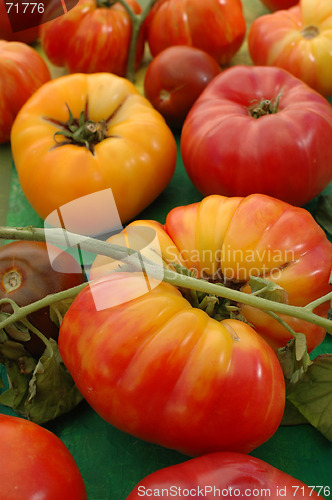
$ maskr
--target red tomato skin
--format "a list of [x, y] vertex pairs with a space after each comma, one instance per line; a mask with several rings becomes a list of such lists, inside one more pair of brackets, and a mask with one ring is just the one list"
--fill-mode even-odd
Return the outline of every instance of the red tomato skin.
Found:
[[11, 41], [0, 40], [0, 82], [1, 90], [0, 113], [0, 143], [7, 143], [10, 139], [11, 128], [17, 114], [23, 105], [34, 92], [51, 78], [49, 70], [43, 59], [36, 50], [24, 43]]
[[13, 32], [10, 24], [8, 16], [6, 11], [5, 0], [0, 0], [0, 40], [13, 41], [18, 41], [24, 43], [30, 44], [34, 42], [38, 39], [39, 33], [39, 26], [17, 32]]
[[[80, 0], [77, 5], [64, 15], [42, 25], [40, 29], [41, 43], [47, 57], [56, 66], [64, 66], [69, 73], [91, 73], [106, 72], [113, 73], [119, 76], [125, 76], [126, 72], [131, 31], [131, 21], [125, 9], [120, 3], [116, 3], [109, 8], [98, 8], [96, 0]], [[135, 63], [137, 69], [143, 58], [145, 40], [142, 31], [138, 39]], [[137, 0], [127, 0], [127, 4], [131, 7], [136, 14], [141, 13], [141, 8]]]
[[201, 496], [208, 500], [213, 500], [221, 495], [220, 491], [225, 491], [223, 496], [232, 497], [244, 497], [252, 500], [256, 498], [269, 498], [273, 500], [279, 500], [281, 496], [288, 499], [295, 498], [307, 500], [314, 498], [323, 498], [314, 490], [288, 474], [257, 458], [247, 455], [229, 452], [220, 452], [197, 457], [181, 463], [167, 467], [152, 473], [139, 482], [129, 495], [126, 500], [137, 500], [145, 495], [149, 498], [160, 498], [161, 492], [172, 494], [172, 498], [180, 500], [184, 495], [184, 491], [192, 491], [193, 496], [188, 498], [194, 498]]
[[240, 48], [244, 40], [246, 28], [246, 23], [243, 13], [241, 0], [207, 0], [203, 2], [199, 0], [159, 0], [152, 9], [145, 23], [147, 38], [151, 54], [155, 56], [167, 47], [174, 45], [186, 45], [196, 47], [210, 54], [222, 66], [228, 63]]
[[[59, 292], [78, 285], [85, 281], [85, 276], [81, 271], [78, 263], [69, 254], [62, 252], [56, 247], [47, 246], [45, 242], [25, 241], [15, 241], [2, 246], [0, 250], [0, 299], [9, 298], [13, 300], [21, 307], [41, 299], [50, 294]], [[48, 306], [30, 314], [27, 319], [44, 334], [47, 338], [51, 337], [57, 339], [59, 328], [51, 319]], [[23, 343], [27, 351], [35, 357], [39, 357], [45, 349], [45, 344], [32, 333], [31, 339]], [[55, 252], [53, 256], [59, 254], [57, 260], [58, 270], [62, 265], [65, 272], [58, 272], [52, 268], [48, 252]], [[11, 276], [15, 280], [20, 280], [20, 286], [12, 290], [6, 286], [6, 276]], [[7, 304], [1, 304], [0, 311], [11, 312], [11, 306]], [[10, 273], [15, 273], [15, 277]]]
[[[66, 314], [60, 328], [59, 341], [60, 354], [81, 393], [98, 414], [112, 425], [141, 439], [174, 449], [189, 455], [197, 455], [225, 449], [248, 452], [271, 437], [279, 425], [283, 414], [285, 398], [284, 378], [277, 357], [267, 343], [246, 324], [235, 320], [220, 323], [208, 317], [207, 313], [191, 307], [175, 287], [162, 283], [146, 294], [126, 303], [126, 296], [139, 280], [137, 275], [119, 272], [94, 281], [92, 288], [88, 287], [78, 295]], [[97, 311], [94, 300], [111, 298], [120, 294], [125, 303]]]
[[1, 497], [7, 500], [34, 500], [38, 498], [45, 500], [87, 500], [86, 489], [81, 474], [73, 457], [62, 441], [53, 433], [38, 425], [22, 418], [9, 416], [1, 414], [0, 421], [1, 440], [0, 445], [0, 473]]
[[[218, 194], [229, 196], [246, 196], [253, 193], [262, 193], [282, 200], [294, 205], [302, 206], [320, 193], [328, 184], [332, 177], [332, 110], [328, 101], [301, 81], [279, 67], [255, 67], [238, 65], [224, 71], [211, 82], [192, 107], [183, 125], [181, 137], [181, 152], [184, 165], [190, 178], [196, 187], [203, 195]], [[264, 99], [275, 99], [280, 94], [278, 113], [262, 116], [257, 119], [249, 115], [247, 108]]]
[[268, 9], [272, 11], [288, 9], [298, 4], [300, 0], [261, 0], [261, 1]]
[[144, 91], [145, 95], [156, 109], [162, 114], [170, 127], [176, 129], [180, 129], [191, 107], [207, 85], [213, 78], [222, 71], [215, 59], [207, 53], [194, 47], [186, 46], [171, 46], [162, 51], [152, 60], [147, 69], [144, 81]]

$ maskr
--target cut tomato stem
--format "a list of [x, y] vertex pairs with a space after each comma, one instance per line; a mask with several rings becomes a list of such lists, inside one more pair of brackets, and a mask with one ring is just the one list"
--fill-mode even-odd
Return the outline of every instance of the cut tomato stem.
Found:
[[312, 25], [305, 27], [301, 32], [302, 36], [306, 39], [308, 40], [312, 39], [316, 37], [320, 34], [320, 32], [317, 26], [313, 25]]
[[275, 114], [278, 112], [279, 108], [280, 99], [282, 95], [281, 91], [275, 98], [271, 99], [263, 99], [260, 101], [255, 100], [252, 105], [247, 108], [250, 116], [257, 119], [263, 116], [271, 114]]
[[[235, 303], [241, 303], [272, 313], [298, 318], [321, 327], [332, 334], [332, 320], [319, 316], [313, 312], [314, 308], [332, 299], [332, 291], [304, 306], [295, 306], [250, 294], [219, 284], [211, 283], [204, 279], [199, 279], [168, 268], [163, 268], [163, 281], [183, 289], [191, 290], [213, 296], [221, 297]], [[25, 228], [14, 228], [0, 225], [0, 238], [5, 239], [41, 241], [45, 241], [61, 247], [66, 236], [73, 246], [80, 244], [82, 250], [110, 257], [116, 260], [124, 260], [131, 255], [138, 255], [137, 251], [129, 248], [116, 245], [103, 241], [69, 232], [59, 228], [48, 228], [44, 229], [31, 227]], [[0, 329], [8, 325], [20, 320], [35, 311], [54, 303], [77, 295], [88, 283], [84, 283], [75, 287], [46, 297], [38, 301], [23, 307], [13, 307], [13, 314], [0, 322]], [[160, 279], [160, 267], [140, 254], [140, 258], [136, 261], [145, 264], [149, 278]], [[112, 272], [124, 272], [126, 264]], [[8, 299], [1, 299], [0, 304], [8, 301]], [[141, 267], [135, 271], [142, 271]]]

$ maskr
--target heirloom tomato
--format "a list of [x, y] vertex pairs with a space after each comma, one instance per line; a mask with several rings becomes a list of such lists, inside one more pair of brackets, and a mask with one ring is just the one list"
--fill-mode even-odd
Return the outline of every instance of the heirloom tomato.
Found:
[[[256, 194], [243, 198], [238, 197], [228, 198], [214, 194], [197, 203], [175, 208], [168, 213], [165, 226], [153, 221], [134, 221], [125, 230], [128, 236], [129, 228], [148, 227], [154, 230], [160, 244], [160, 254], [165, 262], [170, 263], [174, 262], [179, 263], [199, 277], [212, 282], [217, 282], [245, 292], [250, 292], [249, 280], [253, 277], [259, 277], [276, 284], [286, 291], [288, 303], [297, 306], [304, 306], [331, 291], [329, 280], [332, 263], [332, 245], [323, 231], [307, 210], [293, 206], [265, 195]], [[251, 306], [239, 304], [239, 312], [274, 349], [285, 346], [292, 336], [281, 324], [266, 313]], [[310, 351], [321, 343], [325, 336], [325, 331], [320, 327], [292, 317], [279, 316], [295, 330], [306, 334], [308, 351]], [[96, 278], [119, 264], [99, 255], [93, 264], [91, 277]], [[216, 318], [225, 315], [225, 300], [220, 300], [209, 313]], [[315, 309], [316, 314], [327, 317], [329, 306], [328, 302]], [[113, 236], [109, 241], [115, 241]]]
[[159, 0], [152, 8], [145, 22], [148, 44], [153, 57], [171, 45], [187, 45], [196, 47], [210, 54], [221, 65], [227, 64], [240, 48], [245, 37], [246, 25], [241, 0]]
[[326, 99], [300, 80], [281, 68], [244, 66], [238, 65], [225, 70], [212, 81], [199, 97], [189, 112], [182, 128], [181, 141], [181, 152], [184, 165], [190, 178], [199, 191], [204, 195], [215, 194], [230, 196], [246, 196], [253, 193], [263, 193], [296, 205], [303, 205], [320, 193], [332, 179], [332, 107]]
[[[41, 299], [50, 294], [59, 292], [83, 283], [86, 279], [79, 265], [71, 255], [43, 242], [17, 241], [6, 244], [0, 247], [0, 299], [11, 298], [18, 306], [24, 306]], [[58, 338], [58, 327], [50, 318], [49, 308], [45, 307], [30, 314], [27, 319], [47, 337]], [[24, 342], [24, 346], [29, 353], [36, 357], [41, 355], [45, 347], [44, 343], [32, 332], [30, 340]], [[58, 272], [51, 267], [50, 255], [57, 260], [57, 267], [61, 268], [63, 272]], [[11, 312], [12, 308], [9, 304], [1, 304], [0, 308], [1, 312]]]
[[[69, 73], [85, 73], [108, 72], [121, 76], [125, 76], [126, 72], [132, 28], [129, 14], [120, 2], [111, 0], [79, 0], [78, 4], [64, 15], [41, 25], [40, 32], [41, 43], [44, 51], [49, 60], [56, 66], [65, 67]], [[145, 40], [142, 31], [138, 37], [135, 63], [136, 69], [140, 64], [143, 57]], [[141, 11], [141, 7], [136, 0], [126, 0], [127, 5], [138, 15]], [[52, 1], [49, 6], [50, 10], [58, 7], [59, 2]], [[46, 17], [51, 14], [46, 10]]]
[[50, 73], [48, 68], [42, 57], [31, 47], [25, 43], [10, 41], [0, 40], [0, 85], [1, 89], [0, 112], [0, 143], [8, 142], [10, 138], [11, 127], [18, 112], [22, 106], [28, 99], [41, 85], [50, 80]]
[[129, 495], [126, 500], [137, 500], [142, 497], [155, 498], [160, 498], [161, 494], [169, 495], [173, 498], [179, 500], [186, 496], [190, 498], [202, 497], [208, 500], [213, 500], [220, 497], [244, 497], [252, 500], [257, 498], [262, 499], [266, 497], [272, 500], [279, 500], [281, 496], [288, 499], [295, 498], [309, 500], [313, 498], [324, 498], [319, 495], [319, 490], [329, 494], [330, 486], [318, 486], [316, 491], [313, 486], [309, 486], [258, 458], [243, 454], [228, 452], [218, 452], [191, 459], [184, 462], [161, 469], [151, 474], [138, 483]]
[[220, 73], [221, 69], [215, 59], [207, 53], [195, 47], [185, 46], [171, 46], [162, 51], [152, 60], [147, 69], [144, 81], [144, 91], [145, 95], [153, 105], [164, 117], [169, 125], [173, 128], [179, 129], [193, 104], [198, 97], [207, 85], [216, 75]]
[[[170, 181], [176, 165], [176, 142], [164, 119], [127, 79], [108, 73], [96, 73], [91, 75], [81, 74], [67, 75], [53, 80], [39, 89], [21, 110], [14, 123], [11, 139], [12, 151], [21, 186], [28, 200], [39, 215], [44, 218], [65, 204], [89, 194], [111, 188], [122, 223], [134, 217], [157, 197]], [[72, 226], [71, 231], [82, 232], [87, 220], [77, 220], [78, 227]], [[101, 221], [94, 220], [92, 224], [95, 228]], [[105, 220], [110, 219], [110, 213], [104, 213]]]
[[31, 43], [37, 40], [39, 33], [39, 28], [38, 26], [30, 28], [20, 31], [14, 32], [11, 26], [7, 13], [7, 9], [11, 4], [2, 0], [0, 0], [0, 40], [13, 41], [17, 41], [25, 43]]
[[332, 0], [301, 0], [297, 5], [287, 10], [279, 11], [259, 17], [252, 24], [248, 36], [248, 47], [251, 58], [255, 65], [268, 66], [275, 66], [283, 68], [302, 80], [315, 90], [326, 96], [332, 94]]
[[261, 1], [266, 7], [272, 11], [274, 11], [284, 9], [288, 9], [298, 4], [300, 0], [261, 0]]
[[14, 417], [1, 414], [0, 419], [0, 430], [1, 434], [0, 447], [0, 473], [1, 497], [7, 500], [87, 500], [87, 495], [83, 478], [73, 457], [62, 441], [54, 434], [48, 430], [30, 421], [18, 417]]
[[270, 438], [280, 424], [285, 404], [285, 390], [283, 374], [277, 357], [268, 344], [246, 323], [230, 319], [220, 322], [208, 316], [205, 311], [192, 307], [175, 286], [150, 280], [151, 290], [139, 295], [146, 282], [143, 274], [119, 271], [95, 280], [77, 296], [64, 317], [59, 334], [59, 348], [62, 359], [81, 394], [97, 413], [113, 426], [136, 437], [191, 455], [198, 455], [213, 451], [228, 450], [248, 452]]

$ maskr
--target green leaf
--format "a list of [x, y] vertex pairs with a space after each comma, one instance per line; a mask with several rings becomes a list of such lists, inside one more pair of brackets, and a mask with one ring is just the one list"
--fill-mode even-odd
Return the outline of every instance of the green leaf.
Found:
[[279, 348], [277, 351], [277, 355], [287, 381], [291, 384], [295, 384], [304, 377], [305, 374], [312, 362], [307, 352], [306, 339], [305, 335], [299, 332], [294, 332], [294, 338], [290, 340], [284, 348]]
[[46, 349], [40, 359], [36, 360], [29, 355], [22, 344], [8, 339], [3, 330], [0, 345], [0, 362], [5, 366], [10, 387], [0, 395], [0, 403], [11, 408], [24, 417], [41, 424], [53, 419], [69, 411], [80, 402], [83, 398], [76, 387], [72, 378], [62, 361], [59, 353], [57, 343], [52, 339], [48, 340], [52, 347], [52, 354]]
[[284, 426], [297, 425], [305, 424], [309, 424], [308, 420], [304, 417], [294, 405], [286, 398], [286, 401], [285, 408], [281, 423], [280, 425]]
[[315, 358], [302, 379], [298, 384], [288, 386], [287, 391], [287, 398], [308, 421], [312, 425], [322, 433], [328, 440], [332, 442], [332, 354], [323, 354]]
[[[11, 187], [11, 182], [13, 165], [12, 161], [11, 148], [9, 143], [0, 145], [0, 225], [7, 225], [7, 218], [10, 195]], [[5, 240], [0, 240], [0, 246], [5, 243]]]
[[26, 411], [29, 419], [39, 424], [49, 421], [64, 413], [66, 413], [83, 400], [83, 398], [76, 387], [72, 378], [62, 361], [59, 352], [57, 344], [53, 339], [49, 339], [53, 349], [53, 355], [49, 354], [47, 348], [38, 362], [29, 383], [29, 394], [25, 406]]
[[314, 215], [315, 218], [318, 223], [324, 230], [330, 234], [332, 234], [332, 195], [321, 195], [318, 197], [316, 209]]
[[52, 303], [49, 308], [50, 317], [53, 322], [54, 322], [59, 328], [61, 324], [64, 316], [73, 302], [75, 298], [76, 297], [70, 297], [68, 298], [58, 302]]
[[251, 293], [257, 296], [270, 300], [281, 303], [288, 304], [288, 295], [286, 291], [281, 287], [275, 283], [269, 280], [263, 278], [257, 277], [252, 276], [249, 281], [249, 284], [251, 288]]

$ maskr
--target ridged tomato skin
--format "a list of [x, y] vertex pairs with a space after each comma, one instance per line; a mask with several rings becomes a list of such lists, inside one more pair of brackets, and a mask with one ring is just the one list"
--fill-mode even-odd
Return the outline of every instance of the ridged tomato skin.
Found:
[[66, 446], [57, 436], [48, 430], [30, 421], [17, 417], [0, 414], [0, 430], [1, 434], [0, 447], [0, 473], [1, 497], [7, 500], [35, 500], [39, 498], [45, 500], [87, 500], [86, 488], [81, 474], [78, 467]]
[[[78, 73], [57, 78], [46, 84], [33, 95], [21, 110], [14, 123], [11, 135], [12, 153], [23, 192], [34, 209], [44, 220], [51, 213], [66, 204], [92, 194], [111, 189], [122, 224], [133, 218], [153, 201], [166, 187], [175, 172], [177, 149], [175, 139], [164, 119], [140, 93], [129, 80], [110, 73]], [[68, 106], [76, 120], [85, 112], [86, 118], [101, 126], [106, 123], [105, 136], [90, 149], [82, 144], [68, 143], [65, 137], [53, 135], [64, 130], [69, 118]], [[85, 217], [79, 212], [70, 230], [82, 234], [98, 234], [98, 227], [111, 223], [108, 211], [96, 218], [88, 211]]]
[[[183, 126], [181, 136], [181, 153], [184, 165], [192, 182], [203, 195], [217, 194], [227, 196], [246, 196], [256, 193], [262, 193], [282, 200], [294, 205], [302, 206], [321, 193], [332, 179], [332, 107], [326, 99], [303, 82], [283, 69], [271, 66], [246, 66], [238, 65], [225, 70], [213, 80], [198, 98], [188, 114]], [[268, 101], [277, 106], [275, 112], [261, 115], [257, 118], [252, 113], [262, 103]]]
[[[126, 76], [130, 39], [132, 29], [130, 17], [125, 8], [118, 2], [103, 7], [99, 7], [97, 0], [79, 0], [77, 4], [64, 15], [58, 17], [41, 25], [40, 30], [40, 37], [43, 50], [50, 61], [56, 66], [65, 67], [69, 73], [88, 73], [109, 72], [121, 76]], [[138, 68], [142, 60], [144, 53], [145, 40], [142, 31], [138, 38], [135, 61], [135, 67]], [[46, 18], [52, 18], [59, 7], [59, 2], [55, 1], [49, 4], [45, 14]], [[143, 11], [137, 0], [125, 0], [136, 15]]]
[[332, 6], [330, 0], [302, 0], [294, 6], [286, 10], [281, 10], [258, 17], [253, 21], [248, 34], [248, 50], [253, 63], [258, 66], [274, 66], [285, 69], [315, 90], [325, 96], [332, 96], [332, 40], [331, 36], [332, 18]]
[[[331, 292], [330, 273], [332, 266], [332, 245], [325, 233], [307, 210], [290, 205], [280, 200], [259, 194], [254, 194], [247, 197], [226, 197], [218, 195], [212, 195], [205, 198], [200, 202], [174, 208], [168, 214], [164, 225], [154, 221], [136, 220], [126, 227], [126, 234], [139, 234], [140, 228], [147, 228], [154, 231], [160, 246], [159, 252], [168, 267], [174, 262], [182, 265], [199, 277], [247, 292], [251, 290], [249, 284], [250, 277], [259, 277], [276, 284], [286, 291], [286, 299], [290, 305], [303, 306]], [[274, 349], [283, 348], [292, 337], [290, 333], [278, 322], [262, 310], [248, 305], [239, 305], [241, 313], [254, 328]], [[306, 334], [307, 346], [309, 353], [322, 342], [326, 334], [324, 328], [293, 317], [280, 314], [280, 317], [296, 331]], [[99, 255], [92, 265], [92, 274], [95, 279], [119, 264]], [[315, 309], [315, 313], [327, 318], [329, 307], [329, 300]], [[142, 251], [147, 258], [154, 258], [148, 246]], [[122, 245], [121, 239], [115, 241], [113, 236], [109, 241]]]
[[176, 45], [184, 45], [196, 47], [210, 54], [221, 65], [227, 64], [240, 48], [245, 38], [246, 24], [241, 0], [196, 0], [159, 0], [152, 8], [145, 22], [146, 35], [151, 53], [154, 57], [168, 47]]
[[[192, 307], [176, 288], [166, 283], [160, 283], [143, 295], [130, 299], [133, 290], [139, 290], [145, 282], [141, 274], [119, 272], [95, 280], [78, 295], [66, 314], [60, 328], [59, 341], [60, 354], [82, 395], [97, 413], [113, 426], [137, 437], [193, 456], [220, 450], [233, 450], [247, 453], [269, 439], [280, 425], [285, 403], [285, 388], [283, 374], [276, 356], [268, 344], [246, 324], [235, 320], [217, 321], [211, 318], [203, 311]], [[95, 304], [116, 299], [118, 305], [97, 309]]]
[[[309, 500], [313, 497], [318, 498], [323, 498], [312, 486], [308, 486], [301, 481], [276, 468], [264, 461], [254, 457], [238, 453], [226, 452], [209, 454], [158, 470], [141, 480], [125, 500], [137, 500], [143, 496], [151, 498], [160, 498], [162, 492], [166, 495], [167, 493], [177, 500], [181, 500], [188, 491], [192, 493], [192, 498], [201, 496], [208, 500], [213, 500], [219, 496], [219, 491], [224, 492], [224, 496], [235, 496], [244, 497], [252, 500], [267, 497], [273, 500], [279, 500], [281, 496]], [[328, 486], [325, 491], [330, 491]]]

